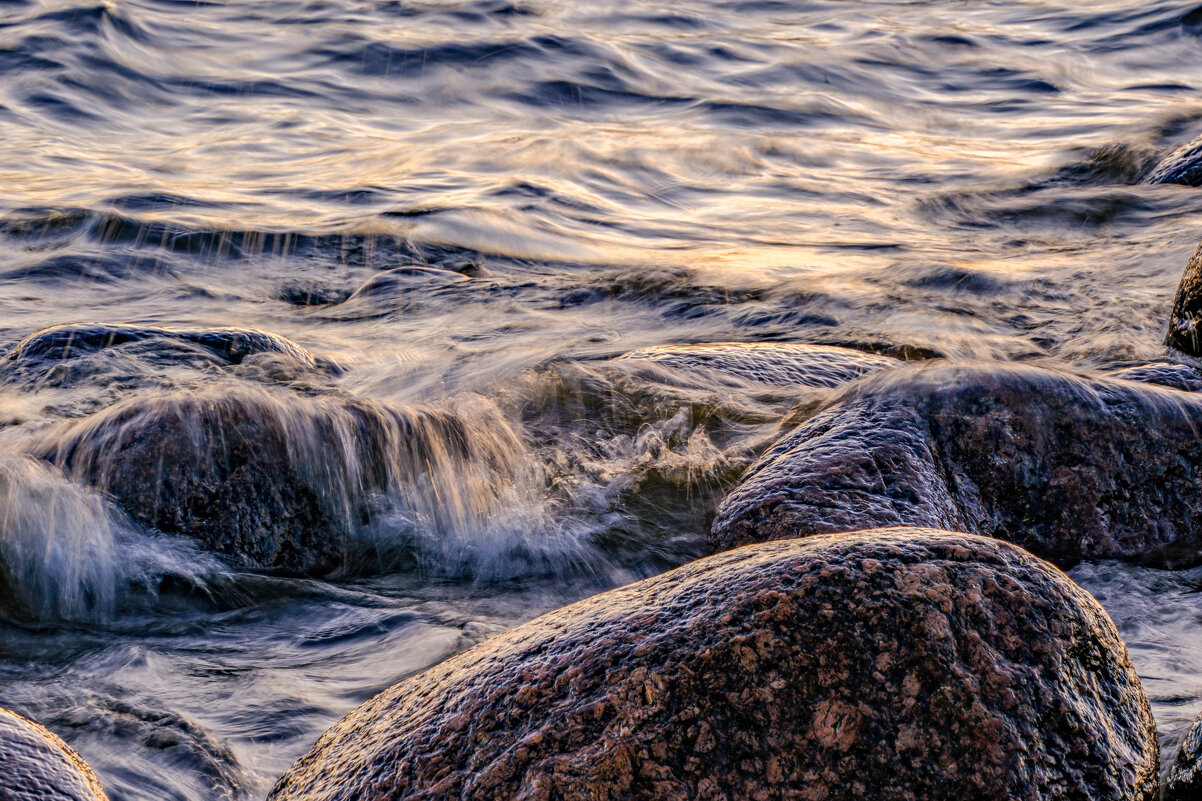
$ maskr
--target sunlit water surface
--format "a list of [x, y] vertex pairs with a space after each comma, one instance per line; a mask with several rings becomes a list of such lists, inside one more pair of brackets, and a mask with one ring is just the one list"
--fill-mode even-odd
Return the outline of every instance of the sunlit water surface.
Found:
[[[956, 359], [1045, 359], [1089, 371], [1158, 358], [1173, 287], [1202, 233], [1202, 191], [1137, 183], [1162, 154], [1202, 132], [1202, 41], [1188, 2], [658, 2], [565, 0], [228, 2], [14, 0], [0, 8], [0, 350], [43, 326], [88, 321], [181, 327], [252, 326], [285, 335], [316, 353], [323, 368], [301, 374], [254, 362], [233, 368], [130, 352], [51, 375], [11, 374], [0, 391], [0, 547], [25, 612], [0, 623], [0, 701], [47, 723], [92, 762], [116, 801], [258, 798], [327, 725], [378, 690], [500, 630], [586, 595], [699, 556], [709, 510], [801, 393], [617, 372], [606, 360], [637, 347], [679, 343], [784, 341], [916, 348]], [[150, 392], [283, 384], [307, 396], [333, 392], [405, 406], [453, 410], [486, 431], [505, 429], [508, 454], [530, 474], [462, 477], [461, 497], [432, 491], [418, 501], [445, 505], [446, 526], [384, 515], [372, 547], [404, 549], [407, 558], [323, 582], [236, 572], [189, 544], [138, 527], [101, 497], [21, 455], [62, 421]], [[1202, 704], [1202, 602], [1196, 574], [1085, 564], [1071, 574], [1101, 599], [1118, 622], [1154, 703], [1167, 757]], [[487, 510], [466, 509], [476, 490], [491, 492]]]

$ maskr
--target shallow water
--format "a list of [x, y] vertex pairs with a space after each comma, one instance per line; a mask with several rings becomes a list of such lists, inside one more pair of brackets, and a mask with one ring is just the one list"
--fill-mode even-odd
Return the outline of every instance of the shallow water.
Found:
[[[587, 594], [697, 557], [712, 506], [795, 404], [819, 401], [827, 390], [767, 387], [608, 361], [635, 348], [677, 343], [781, 341], [897, 347], [959, 359], [1047, 360], [1086, 371], [1159, 358], [1174, 286], [1202, 231], [1202, 191], [1137, 183], [1164, 153], [1202, 133], [1202, 34], [1190, 3], [920, 2], [575, 2], [571, 0], [224, 2], [15, 0], [0, 8], [0, 351], [45, 326], [89, 321], [191, 329], [246, 325], [282, 334], [312, 352], [313, 365], [263, 356], [229, 364], [190, 343], [128, 345], [53, 366], [0, 368], [0, 552], [14, 590], [0, 628], [0, 701], [49, 724], [95, 765], [114, 799], [255, 799], [331, 723], [371, 693], [492, 633]], [[420, 415], [453, 414], [475, 432], [499, 432], [486, 461], [445, 462], [438, 483], [394, 481], [379, 497], [374, 527], [350, 537], [363, 568], [320, 581], [241, 572], [184, 542], [144, 528], [68, 474], [27, 458], [84, 415], [121, 403], [204, 390], [366, 399]], [[1113, 613], [1154, 702], [1167, 756], [1202, 703], [1197, 576], [1101, 564], [1072, 572]], [[331, 473], [333, 493], [359, 486]]]

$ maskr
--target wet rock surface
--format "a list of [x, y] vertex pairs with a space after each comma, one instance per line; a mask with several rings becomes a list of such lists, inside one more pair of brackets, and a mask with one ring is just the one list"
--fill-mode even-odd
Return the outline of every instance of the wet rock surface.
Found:
[[1162, 801], [1196, 801], [1202, 798], [1202, 714], [1194, 722], [1182, 743], [1180, 749], [1166, 780]]
[[290, 392], [224, 387], [201, 393], [182, 392], [135, 398], [49, 432], [37, 455], [62, 467], [71, 476], [108, 494], [136, 520], [165, 532], [187, 535], [240, 567], [262, 568], [290, 574], [323, 574], [346, 564], [356, 532], [368, 523], [380, 496], [408, 487], [420, 498], [423, 486], [475, 468], [504, 482], [517, 452], [511, 433], [485, 419], [488, 435], [448, 411], [392, 406], [344, 397], [303, 397]]
[[771, 543], [726, 552], [552, 612], [390, 688], [339, 722], [276, 783], [270, 801], [425, 798], [688, 799], [1054, 799], [1152, 799], [1157, 791], [1158, 750], [1149, 705], [1112, 624], [1097, 602], [1053, 567], [1004, 542], [927, 530], [885, 530]]
[[658, 365], [684, 371], [703, 370], [716, 375], [749, 383], [779, 386], [795, 384], [809, 386], [833, 388], [868, 373], [898, 365], [898, 360], [843, 348], [817, 345], [778, 343], [722, 343], [709, 345], [666, 346], [633, 351], [622, 355], [621, 360], [653, 362]]
[[1191, 356], [1202, 356], [1202, 334], [1199, 330], [1199, 322], [1202, 317], [1202, 246], [1199, 247], [1190, 258], [1180, 282], [1171, 312], [1166, 344], [1170, 347]]
[[57, 736], [42, 726], [9, 710], [0, 708], [0, 797], [6, 801], [108, 801], [98, 778], [82, 758]]
[[1193, 392], [1202, 391], [1202, 372], [1190, 365], [1161, 362], [1124, 368], [1110, 372], [1109, 376], [1125, 380], [1161, 385], [1184, 391]]
[[1202, 185], [1202, 138], [1198, 138], [1176, 149], [1163, 158], [1144, 178], [1142, 182], [1148, 184], [1178, 184], [1196, 187]]
[[892, 525], [928, 526], [973, 532], [1010, 541], [1064, 565], [1085, 558], [1121, 558], [1177, 566], [1202, 562], [1202, 500], [1196, 491], [1202, 466], [1197, 421], [1202, 418], [1202, 401], [1192, 394], [1129, 382], [1090, 379], [1036, 367], [990, 365], [933, 365], [912, 367], [863, 380], [770, 448], [723, 501], [711, 531], [711, 547], [720, 550], [749, 542]]
[[95, 411], [138, 392], [170, 390], [209, 384], [218, 376], [233, 376], [264, 384], [286, 384], [298, 389], [327, 389], [339, 366], [278, 335], [253, 328], [220, 328], [185, 330], [109, 324], [74, 324], [50, 327], [25, 337], [0, 357], [0, 386], [31, 392], [43, 392], [47, 415], [76, 417]]
[[316, 363], [313, 354], [290, 340], [266, 331], [250, 328], [221, 328], [190, 330], [176, 330], [164, 328], [97, 323], [93, 324], [66, 324], [41, 330], [21, 340], [4, 357], [4, 363], [33, 362], [44, 368], [67, 359], [130, 343], [157, 340], [192, 344], [207, 351], [213, 356], [229, 364], [238, 364], [251, 355], [266, 353], [280, 354], [311, 366]]

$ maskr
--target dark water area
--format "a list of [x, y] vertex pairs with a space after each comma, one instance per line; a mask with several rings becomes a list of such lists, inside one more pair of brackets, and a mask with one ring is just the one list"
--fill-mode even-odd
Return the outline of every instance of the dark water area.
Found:
[[[1163, 336], [1176, 281], [1202, 234], [1202, 190], [1140, 183], [1166, 153], [1202, 134], [1202, 31], [1192, 3], [920, 2], [574, 2], [570, 0], [228, 2], [11, 0], [0, 4], [0, 639], [0, 702], [48, 725], [93, 764], [114, 800], [255, 799], [333, 722], [381, 688], [548, 609], [701, 556], [714, 505], [793, 411], [829, 397], [829, 387], [785, 387], [617, 357], [640, 347], [720, 342], [848, 345], [894, 355], [1049, 363], [1085, 374], [1166, 358]], [[339, 511], [339, 569], [304, 579], [235, 563], [133, 517], [112, 499], [119, 491], [55, 452], [65, 441], [106, 441], [130, 408], [162, 409], [182, 396], [246, 398], [288, 439], [287, 459]], [[1115, 617], [1153, 702], [1167, 758], [1202, 705], [1202, 575], [1098, 563], [1071, 572]], [[356, 459], [354, 421], [368, 403], [426, 444], [376, 481]], [[41, 328], [95, 323], [59, 338], [25, 340]], [[229, 327], [273, 332], [277, 339], [232, 341]]]

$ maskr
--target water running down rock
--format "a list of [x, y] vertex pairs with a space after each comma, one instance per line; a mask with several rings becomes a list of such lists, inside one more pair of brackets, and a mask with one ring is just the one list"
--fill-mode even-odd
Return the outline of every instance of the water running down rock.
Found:
[[[526, 471], [523, 443], [496, 412], [481, 404], [482, 416], [459, 416], [448, 410], [409, 408], [341, 397], [303, 397], [290, 392], [221, 386], [207, 391], [135, 398], [43, 434], [37, 453], [75, 478], [112, 496], [132, 517], [163, 532], [185, 534], [239, 567], [266, 569], [287, 574], [321, 574], [359, 567], [356, 559], [370, 558], [376, 544], [363, 535], [376, 515], [394, 510], [389, 501], [403, 502], [407, 514], [440, 532], [460, 531], [502, 510], [509, 491]], [[373, 554], [386, 563], [390, 555]]]

